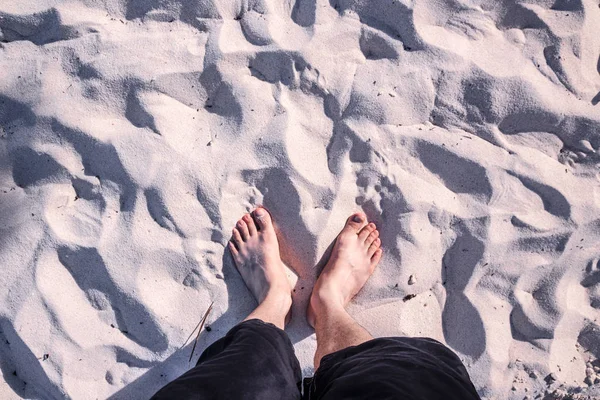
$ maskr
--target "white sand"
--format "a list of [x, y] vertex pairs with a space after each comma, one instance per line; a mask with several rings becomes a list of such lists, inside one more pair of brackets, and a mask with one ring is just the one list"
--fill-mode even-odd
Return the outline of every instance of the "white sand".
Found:
[[235, 220], [259, 203], [270, 209], [281, 231], [284, 260], [296, 273], [294, 318], [288, 330], [306, 375], [311, 375], [315, 338], [305, 321], [304, 309], [322, 257], [349, 213], [361, 209], [379, 224], [385, 253], [379, 268], [350, 310], [375, 335], [427, 335], [443, 341], [462, 357], [481, 396], [486, 399], [521, 399], [547, 393], [558, 398], [600, 378], [600, 122], [600, 9], [596, 0], [425, 0], [281, 2], [274, 1], [148, 0], [61, 1], [57, 0], [0, 1], [0, 262], [0, 398], [144, 399], [187, 369], [191, 345], [180, 348], [212, 300], [216, 305], [208, 320], [212, 330], [202, 333], [197, 354], [247, 315], [254, 303], [224, 248]]

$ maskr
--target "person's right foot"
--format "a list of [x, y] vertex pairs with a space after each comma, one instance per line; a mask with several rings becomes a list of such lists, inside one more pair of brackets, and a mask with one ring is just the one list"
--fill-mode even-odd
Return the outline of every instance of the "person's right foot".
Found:
[[327, 307], [345, 307], [364, 285], [373, 272], [382, 255], [381, 242], [375, 224], [371, 223], [367, 224], [367, 217], [361, 213], [356, 213], [349, 217], [345, 226], [338, 236], [330, 257], [315, 285], [312, 292], [307, 313], [307, 318], [310, 325], [314, 327], [316, 317]]

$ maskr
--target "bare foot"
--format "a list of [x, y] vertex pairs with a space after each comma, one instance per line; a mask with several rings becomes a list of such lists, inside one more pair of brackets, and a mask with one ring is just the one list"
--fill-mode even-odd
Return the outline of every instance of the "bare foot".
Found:
[[363, 286], [371, 275], [382, 256], [381, 243], [375, 224], [371, 223], [367, 224], [367, 217], [361, 213], [356, 213], [349, 217], [344, 227], [338, 236], [330, 257], [314, 287], [309, 304], [307, 315], [308, 322], [314, 327], [315, 318], [323, 307], [344, 308]]
[[[265, 303], [270, 303], [262, 309], [268, 309], [270, 313], [282, 314], [284, 319], [288, 315], [291, 305], [291, 285], [286, 276], [283, 264], [280, 257], [278, 241], [270, 215], [266, 209], [259, 207], [251, 214], [245, 214], [237, 223], [232, 232], [232, 237], [229, 243], [229, 248], [231, 252], [236, 266], [247, 286], [259, 303], [259, 307]], [[269, 316], [268, 318], [272, 317], [276, 318], [281, 315]]]

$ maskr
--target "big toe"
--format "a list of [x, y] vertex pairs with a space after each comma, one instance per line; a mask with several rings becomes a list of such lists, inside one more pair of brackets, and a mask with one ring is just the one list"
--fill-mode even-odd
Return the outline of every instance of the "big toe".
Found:
[[272, 221], [271, 217], [269, 213], [266, 209], [262, 207], [258, 207], [252, 214], [256, 223], [256, 224], [261, 231], [265, 231], [269, 230], [273, 228]]
[[357, 233], [366, 225], [367, 221], [366, 215], [360, 212], [352, 215], [347, 219], [346, 224], [343, 230], [346, 231], [351, 231]]

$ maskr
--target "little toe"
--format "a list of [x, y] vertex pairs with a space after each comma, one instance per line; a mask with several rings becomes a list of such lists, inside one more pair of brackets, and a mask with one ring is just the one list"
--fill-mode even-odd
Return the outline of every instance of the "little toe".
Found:
[[373, 256], [378, 249], [379, 249], [381, 244], [381, 240], [378, 238], [376, 238], [369, 247], [367, 253], [369, 257], [373, 257]]
[[245, 241], [249, 238], [249, 232], [248, 227], [244, 220], [242, 219], [240, 219], [237, 223], [236, 229], [238, 230], [244, 242]]
[[237, 228], [234, 228], [232, 231], [232, 240], [235, 246], [239, 249], [243, 242], [243, 240], [240, 233]]
[[371, 258], [371, 269], [375, 270], [374, 269], [375, 267], [379, 262], [382, 256], [383, 251], [382, 250], [381, 248], [378, 248], [374, 253]]
[[363, 241], [365, 241], [369, 234], [375, 230], [376, 228], [375, 224], [371, 223], [370, 223], [363, 228], [361, 230], [358, 234], [359, 239]]
[[238, 255], [238, 249], [237, 249], [235, 244], [232, 238], [232, 240], [228, 242], [228, 247], [230, 251], [234, 257]]
[[367, 218], [364, 214], [359, 212], [352, 215], [348, 218], [344, 227], [343, 231], [357, 233], [365, 226]]
[[376, 230], [374, 230], [368, 235], [365, 241], [365, 245], [367, 248], [373, 244], [379, 236], [379, 232]]
[[253, 213], [253, 217], [256, 225], [260, 231], [265, 231], [273, 229], [272, 220], [270, 215], [268, 211], [263, 207], [258, 207]]
[[250, 214], [246, 214], [245, 216], [244, 214], [243, 220], [245, 221], [248, 228], [249, 234], [249, 236], [253, 236], [256, 235], [257, 231], [257, 229], [253, 219]]

